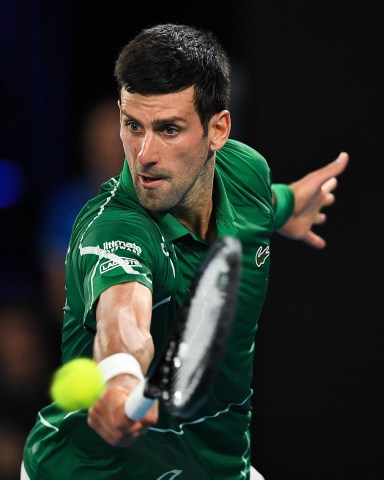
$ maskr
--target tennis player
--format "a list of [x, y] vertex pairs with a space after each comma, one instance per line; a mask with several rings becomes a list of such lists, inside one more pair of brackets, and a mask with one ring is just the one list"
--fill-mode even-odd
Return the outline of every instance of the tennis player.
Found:
[[[66, 259], [66, 300], [62, 333], [62, 362], [81, 356], [93, 357], [101, 366], [108, 381], [104, 396], [88, 411], [61, 412], [53, 403], [40, 410], [25, 446], [22, 478], [34, 480], [241, 480], [263, 478], [251, 465], [251, 413], [254, 340], [267, 289], [270, 260], [270, 236], [276, 231], [321, 250], [326, 242], [312, 230], [313, 225], [322, 224], [326, 218], [323, 208], [333, 204], [337, 178], [347, 167], [348, 155], [342, 152], [335, 160], [290, 185], [271, 183], [270, 169], [264, 157], [252, 147], [230, 138], [231, 118], [228, 108], [230, 89], [230, 67], [227, 55], [213, 34], [185, 25], [164, 24], [143, 30], [122, 49], [115, 66], [120, 114], [120, 133], [125, 153], [121, 174], [102, 185], [99, 195], [88, 202], [75, 220]], [[213, 240], [224, 235], [239, 237], [243, 250], [243, 266], [238, 306], [225, 357], [205, 403], [190, 418], [181, 419], [169, 414], [160, 400], [140, 421], [133, 422], [124, 414], [124, 402], [156, 360], [162, 349], [197, 268]]]

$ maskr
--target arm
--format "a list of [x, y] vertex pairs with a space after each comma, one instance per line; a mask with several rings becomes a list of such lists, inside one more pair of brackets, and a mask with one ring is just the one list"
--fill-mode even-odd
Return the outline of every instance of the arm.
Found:
[[312, 226], [323, 224], [326, 220], [326, 215], [320, 210], [324, 207], [332, 205], [336, 199], [332, 192], [336, 188], [338, 183], [337, 178], [345, 169], [349, 161], [349, 156], [346, 152], [341, 152], [337, 159], [321, 168], [311, 172], [299, 180], [289, 185], [293, 192], [294, 198], [294, 206], [292, 214], [277, 232], [286, 237], [297, 240], [301, 240], [313, 247], [319, 249], [326, 247], [326, 241], [321, 237], [312, 231]]
[[[94, 345], [94, 359], [98, 362], [107, 357], [116, 353], [128, 353], [134, 356], [138, 361], [144, 374], [145, 374], [153, 357], [154, 347], [150, 331], [150, 326], [152, 310], [152, 294], [148, 288], [136, 282], [115, 285], [109, 288], [102, 293], [99, 299], [96, 311], [97, 329]], [[127, 397], [140, 381], [137, 377], [127, 374], [121, 374], [108, 381], [103, 397], [88, 411], [88, 424], [109, 444], [117, 446], [128, 446], [150, 425], [156, 423], [158, 416], [157, 403], [139, 422], [133, 422], [125, 415], [124, 404]]]

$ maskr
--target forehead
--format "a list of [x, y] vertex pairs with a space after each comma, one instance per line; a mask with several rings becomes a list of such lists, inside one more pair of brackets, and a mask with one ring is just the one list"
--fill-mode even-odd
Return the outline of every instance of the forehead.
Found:
[[190, 87], [181, 91], [173, 93], [149, 95], [143, 95], [136, 93], [129, 93], [123, 88], [120, 95], [121, 101], [121, 109], [123, 113], [134, 116], [147, 115], [155, 116], [158, 118], [169, 118], [174, 117], [187, 118], [193, 115], [197, 115], [194, 103], [194, 87]]

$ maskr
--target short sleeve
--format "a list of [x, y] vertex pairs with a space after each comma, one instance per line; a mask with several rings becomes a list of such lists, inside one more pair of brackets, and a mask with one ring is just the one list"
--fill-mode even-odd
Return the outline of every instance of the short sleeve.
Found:
[[275, 198], [274, 219], [273, 227], [274, 231], [275, 231], [282, 227], [286, 222], [291, 215], [294, 209], [294, 195], [292, 189], [288, 185], [284, 184], [272, 184], [272, 191]]
[[100, 294], [112, 285], [128, 282], [138, 282], [146, 286], [153, 292], [154, 276], [159, 283], [159, 272], [163, 273], [165, 278], [169, 269], [168, 258], [164, 253], [164, 249], [162, 241], [162, 236], [156, 225], [148, 219], [137, 214], [133, 214], [128, 217], [117, 218], [96, 222], [85, 233], [78, 246], [78, 250], [73, 258], [77, 263], [75, 270], [78, 276], [77, 280], [83, 296], [85, 319], [93, 307]]

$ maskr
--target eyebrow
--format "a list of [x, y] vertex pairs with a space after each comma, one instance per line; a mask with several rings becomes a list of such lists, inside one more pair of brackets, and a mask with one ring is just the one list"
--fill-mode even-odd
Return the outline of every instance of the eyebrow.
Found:
[[[161, 118], [155, 119], [152, 123], [153, 127], [157, 127], [161, 126], [165, 124], [172, 124], [177, 122], [186, 123], [186, 122], [185, 118], [177, 116], [172, 116], [174, 117], [165, 118]], [[126, 111], [122, 110], [122, 114], [126, 117], [138, 123], [141, 123], [138, 119], [131, 115], [126, 112]]]
[[154, 127], [158, 127], [165, 124], [171, 124], [179, 122], [185, 123], [186, 122], [185, 118], [175, 116], [173, 117], [166, 118], [160, 119], [155, 119], [152, 123]]

